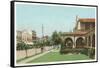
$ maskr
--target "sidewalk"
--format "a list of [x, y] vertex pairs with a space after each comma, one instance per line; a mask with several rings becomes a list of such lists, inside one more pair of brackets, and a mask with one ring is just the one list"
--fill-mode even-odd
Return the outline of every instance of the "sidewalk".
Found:
[[48, 51], [47, 51], [38, 55], [28, 58], [17, 63], [19, 64], [23, 64], [35, 59], [44, 55], [52, 51], [52, 50]]

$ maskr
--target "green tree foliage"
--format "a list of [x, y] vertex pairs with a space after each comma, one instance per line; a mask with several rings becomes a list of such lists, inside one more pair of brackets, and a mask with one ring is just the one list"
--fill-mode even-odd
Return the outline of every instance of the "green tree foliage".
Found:
[[46, 46], [51, 46], [50, 41], [51, 40], [46, 40], [45, 43]]
[[33, 48], [33, 45], [26, 44], [23, 42], [19, 42], [21, 43], [17, 43], [17, 50], [20, 50], [31, 49]]
[[52, 38], [53, 44], [56, 45], [61, 44], [61, 41], [60, 34], [55, 31], [54, 33], [53, 31]]
[[17, 43], [17, 50], [25, 50], [25, 48], [26, 44], [23, 42], [19, 43]]
[[23, 42], [19, 43], [17, 43], [17, 50], [25, 50], [26, 56], [27, 58], [27, 50], [31, 48], [31, 47]]

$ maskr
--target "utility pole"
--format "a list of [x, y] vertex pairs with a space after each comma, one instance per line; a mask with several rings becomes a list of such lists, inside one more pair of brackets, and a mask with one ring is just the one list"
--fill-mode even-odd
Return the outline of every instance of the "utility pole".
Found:
[[44, 36], [44, 27], [42, 23], [42, 39]]
[[42, 23], [42, 45], [41, 52], [43, 52], [44, 48], [44, 27]]

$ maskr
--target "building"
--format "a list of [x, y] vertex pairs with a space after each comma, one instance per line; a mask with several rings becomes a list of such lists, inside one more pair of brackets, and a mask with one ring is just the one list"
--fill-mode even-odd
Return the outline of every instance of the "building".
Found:
[[[18, 31], [17, 29], [17, 43], [22, 42], [26, 43], [27, 44], [33, 44], [33, 32], [30, 30], [26, 30]], [[35, 34], [35, 36], [36, 36], [36, 35]]]
[[82, 47], [90, 48], [94, 48], [95, 46], [95, 18], [80, 18], [76, 17], [76, 24], [74, 30], [73, 28], [73, 32], [66, 32], [62, 33], [62, 39], [64, 43], [67, 47], [74, 48], [84, 48]]
[[32, 31], [32, 40], [35, 41], [37, 40], [36, 32], [34, 31]]
[[93, 18], [82, 18], [78, 20], [78, 23], [76, 27], [76, 31], [86, 32], [84, 36], [85, 36], [86, 45], [89, 47], [95, 47], [95, 19]]
[[22, 41], [22, 32], [21, 31], [17, 31], [17, 43]]

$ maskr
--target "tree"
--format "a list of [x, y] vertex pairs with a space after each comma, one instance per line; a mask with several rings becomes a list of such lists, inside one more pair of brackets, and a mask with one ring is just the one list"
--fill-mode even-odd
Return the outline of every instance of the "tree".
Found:
[[28, 54], [27, 56], [27, 51], [30, 47], [26, 44], [23, 42], [19, 42], [21, 43], [17, 43], [17, 50], [25, 50], [26, 56], [27, 58]]
[[52, 37], [53, 45], [56, 46], [62, 43], [61, 42], [60, 34], [55, 31], [54, 33], [53, 31]]
[[35, 54], [36, 56], [37, 49], [37, 45], [38, 47], [36, 40], [34, 43], [33, 41], [33, 46], [35, 50]]
[[37, 41], [35, 43], [33, 42], [34, 43], [35, 53], [36, 55], [37, 49], [37, 48], [41, 48], [41, 52], [43, 52], [43, 48], [44, 44], [41, 40]]
[[23, 46], [24, 48], [24, 46], [22, 42], [21, 43], [17, 43], [17, 50], [24, 50]]
[[24, 48], [26, 53], [26, 57], [28, 57], [27, 51], [29, 48], [29, 46], [25, 44], [24, 43]]
[[46, 46], [51, 46], [50, 41], [51, 40], [46, 40], [45, 43]]

